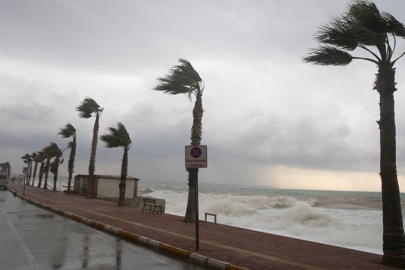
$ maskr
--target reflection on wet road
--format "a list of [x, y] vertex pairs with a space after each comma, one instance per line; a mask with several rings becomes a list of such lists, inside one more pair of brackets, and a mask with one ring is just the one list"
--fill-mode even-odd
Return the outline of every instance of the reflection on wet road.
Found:
[[36, 207], [14, 196], [8, 191], [0, 190], [0, 269], [9, 270], [42, 269], [46, 270], [51, 269], [109, 269], [114, 270], [137, 269], [173, 269], [196, 270], [205, 268], [167, 256], [141, 246], [131, 244], [104, 233], [71, 220]]

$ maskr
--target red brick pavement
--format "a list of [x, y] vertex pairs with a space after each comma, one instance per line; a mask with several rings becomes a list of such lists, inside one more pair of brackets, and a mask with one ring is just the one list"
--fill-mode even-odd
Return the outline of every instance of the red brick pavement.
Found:
[[[115, 204], [97, 199], [86, 199], [82, 196], [57, 192], [26, 186], [26, 192], [25, 196], [45, 204], [106, 224], [123, 229], [129, 232], [184, 249], [212, 258], [250, 269], [365, 269], [369, 270], [380, 269], [396, 269], [380, 265], [381, 256], [373, 254], [296, 239], [208, 222], [200, 222], [200, 250], [195, 250], [194, 232], [195, 225], [182, 222], [182, 217], [167, 214], [159, 215], [142, 212], [140, 208], [119, 207]], [[22, 185], [14, 183], [9, 183], [10, 188], [22, 194]]]

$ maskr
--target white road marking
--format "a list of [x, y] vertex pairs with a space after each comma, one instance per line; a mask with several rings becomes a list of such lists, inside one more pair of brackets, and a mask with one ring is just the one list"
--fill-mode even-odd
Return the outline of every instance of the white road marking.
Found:
[[3, 208], [0, 207], [0, 211], [3, 216], [4, 216], [6, 221], [16, 238], [19, 244], [30, 264], [33, 269], [40, 270], [42, 269], [39, 265], [27, 246], [12, 223], [7, 216]]

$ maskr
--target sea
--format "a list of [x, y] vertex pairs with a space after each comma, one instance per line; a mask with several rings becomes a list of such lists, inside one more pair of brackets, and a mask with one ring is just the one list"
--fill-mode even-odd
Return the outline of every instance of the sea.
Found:
[[[361, 192], [339, 191], [281, 189], [265, 187], [255, 187], [201, 184], [199, 188], [199, 210], [200, 220], [204, 220], [204, 213], [217, 213], [217, 222], [222, 224], [321, 243], [353, 249], [382, 255], [382, 205], [380, 192]], [[140, 183], [138, 195], [166, 199], [166, 213], [180, 216], [184, 216], [186, 210], [188, 191], [188, 184], [152, 184]], [[401, 194], [402, 210], [405, 206], [405, 194]]]
[[[206, 184], [200, 183], [199, 188], [199, 210], [200, 220], [204, 219], [204, 213], [217, 213], [217, 223], [310, 241], [378, 254], [383, 254], [382, 247], [382, 201], [381, 192], [338, 191], [281, 189], [269, 187]], [[164, 199], [166, 202], [165, 211], [170, 214], [184, 216], [186, 210], [188, 194], [188, 184], [173, 184], [143, 183], [139, 182], [138, 195]], [[57, 184], [57, 190], [66, 190], [67, 184], [67, 177], [60, 177]], [[405, 218], [405, 193], [401, 193], [402, 214]], [[48, 180], [48, 186], [52, 189], [53, 181]], [[213, 217], [208, 217], [209, 221], [213, 221]]]

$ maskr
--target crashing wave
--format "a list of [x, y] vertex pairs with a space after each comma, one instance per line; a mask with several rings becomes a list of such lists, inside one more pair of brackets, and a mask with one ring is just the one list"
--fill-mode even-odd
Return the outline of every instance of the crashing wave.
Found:
[[146, 187], [143, 188], [138, 191], [139, 195], [143, 195], [148, 194], [154, 192], [155, 192], [155, 190], [151, 188], [146, 186]]

